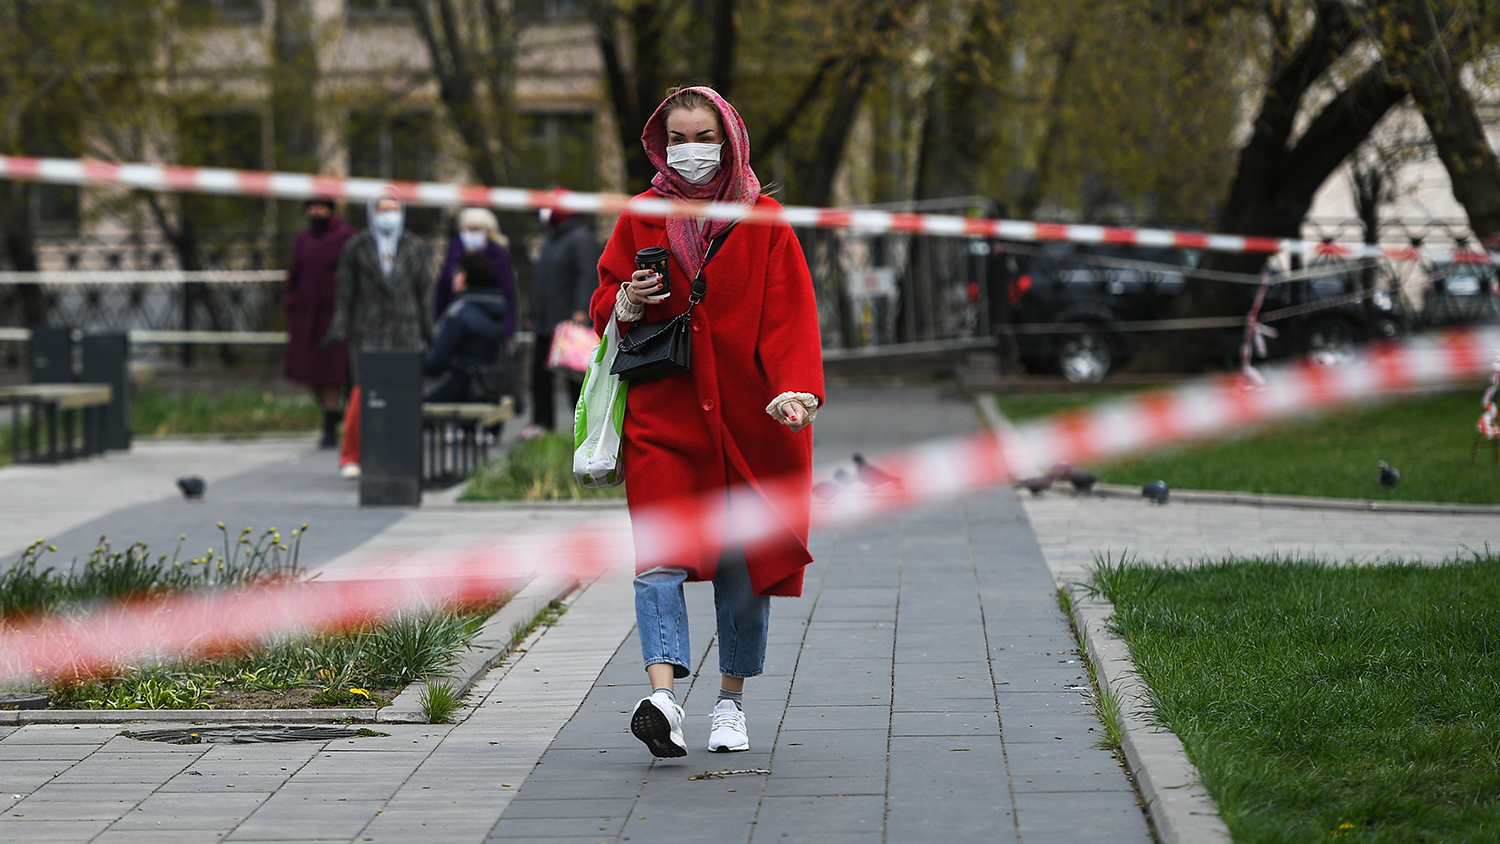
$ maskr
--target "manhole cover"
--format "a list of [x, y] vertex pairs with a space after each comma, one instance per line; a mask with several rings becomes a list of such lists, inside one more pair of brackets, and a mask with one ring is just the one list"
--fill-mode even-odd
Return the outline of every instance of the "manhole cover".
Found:
[[42, 694], [18, 692], [0, 692], [0, 709], [19, 709], [23, 710], [44, 709], [48, 706], [48, 699], [46, 695]]
[[320, 725], [245, 725], [203, 726], [126, 731], [121, 734], [137, 740], [179, 744], [218, 743], [234, 744], [287, 742], [294, 741], [322, 741], [363, 736], [385, 736], [390, 735], [363, 728], [354, 729], [345, 727]]

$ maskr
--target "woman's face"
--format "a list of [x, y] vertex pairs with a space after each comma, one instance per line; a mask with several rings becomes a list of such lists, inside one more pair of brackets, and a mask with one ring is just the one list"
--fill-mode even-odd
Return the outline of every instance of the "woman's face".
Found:
[[693, 109], [678, 108], [671, 111], [666, 118], [667, 140], [668, 147], [686, 143], [719, 144], [723, 142], [723, 132], [717, 112], [704, 106]]

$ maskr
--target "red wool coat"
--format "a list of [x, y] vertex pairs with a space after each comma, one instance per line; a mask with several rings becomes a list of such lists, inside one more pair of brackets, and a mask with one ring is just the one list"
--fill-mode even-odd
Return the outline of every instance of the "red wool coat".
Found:
[[[823, 400], [824, 386], [817, 309], [811, 278], [799, 243], [789, 225], [745, 224], [736, 225], [704, 272], [708, 292], [692, 316], [691, 371], [628, 387], [622, 458], [629, 506], [675, 505], [685, 507], [718, 489], [743, 485], [762, 493], [766, 482], [776, 481], [777, 494], [768, 496], [779, 522], [778, 539], [745, 549], [751, 581], [757, 595], [799, 596], [805, 566], [813, 560], [807, 549], [811, 498], [812, 426], [794, 433], [765, 413], [768, 402], [784, 391], [808, 392]], [[663, 220], [621, 216], [599, 262], [601, 284], [592, 297], [591, 314], [601, 336], [612, 314], [620, 286], [636, 269], [634, 253], [648, 246], [669, 247]], [[670, 265], [671, 295], [664, 303], [646, 305], [645, 322], [667, 319], [686, 311], [691, 283], [674, 255]], [[712, 580], [721, 548], [710, 538], [701, 542], [691, 580]], [[775, 201], [762, 195], [757, 206], [777, 207]]]

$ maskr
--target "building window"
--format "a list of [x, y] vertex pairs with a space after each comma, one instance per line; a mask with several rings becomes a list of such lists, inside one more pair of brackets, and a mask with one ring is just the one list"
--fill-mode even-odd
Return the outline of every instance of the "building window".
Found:
[[518, 21], [524, 23], [540, 23], [576, 21], [586, 18], [587, 14], [584, 0], [515, 0], [515, 15]]
[[[263, 121], [257, 112], [194, 112], [178, 116], [180, 161], [189, 166], [260, 170], [265, 168]], [[261, 198], [203, 195], [187, 195], [182, 198], [183, 213], [200, 231], [244, 233], [258, 231], [266, 222], [267, 200]]]
[[520, 166], [516, 168], [516, 182], [520, 187], [563, 187], [575, 190], [594, 190], [597, 186], [597, 169], [595, 115], [590, 112], [533, 112], [521, 116], [522, 135], [518, 151]]
[[182, 0], [181, 9], [191, 22], [208, 23], [232, 22], [241, 23], [259, 23], [265, 18], [261, 0]]
[[[432, 179], [435, 150], [433, 116], [429, 113], [410, 113], [400, 114], [355, 112], [350, 116], [348, 136], [350, 176], [405, 181], [428, 181]], [[407, 208], [407, 229], [419, 234], [429, 234], [436, 231], [441, 217], [441, 210], [433, 208]], [[359, 227], [366, 224], [364, 207], [349, 207], [349, 220]]]

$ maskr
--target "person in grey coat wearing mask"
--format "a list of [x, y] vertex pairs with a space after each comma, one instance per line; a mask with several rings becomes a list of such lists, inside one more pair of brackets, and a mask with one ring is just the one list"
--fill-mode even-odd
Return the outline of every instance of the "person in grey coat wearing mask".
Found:
[[361, 396], [357, 354], [363, 349], [408, 350], [423, 351], [430, 345], [433, 334], [433, 316], [431, 306], [435, 277], [429, 250], [419, 239], [404, 231], [404, 204], [388, 193], [370, 201], [367, 209], [371, 227], [350, 239], [340, 257], [337, 272], [337, 303], [332, 323], [322, 345], [329, 346], [347, 339], [351, 357], [350, 373], [354, 385], [346, 412], [344, 438], [340, 455], [340, 472], [345, 478], [359, 477], [359, 411]]
[[[592, 295], [599, 285], [598, 262], [602, 251], [585, 218], [560, 209], [544, 209], [542, 215], [548, 226], [546, 238], [540, 250], [526, 324], [537, 335], [531, 375], [532, 387], [532, 420], [534, 427], [550, 432], [555, 426], [553, 375], [546, 365], [557, 324], [570, 321], [592, 326], [588, 314]], [[582, 384], [570, 381], [570, 406], [576, 405]]]

